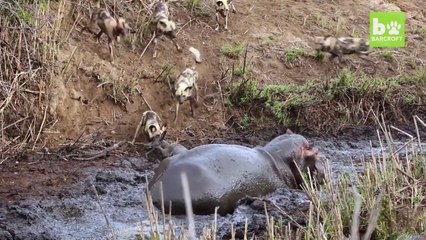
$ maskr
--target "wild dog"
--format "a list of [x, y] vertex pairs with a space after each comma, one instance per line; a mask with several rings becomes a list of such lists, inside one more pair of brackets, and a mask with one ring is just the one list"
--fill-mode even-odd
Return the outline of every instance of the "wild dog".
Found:
[[148, 139], [149, 143], [146, 145], [151, 149], [156, 147], [160, 145], [164, 138], [166, 134], [167, 130], [167, 124], [163, 125], [161, 120], [157, 113], [151, 110], [148, 110], [143, 113], [140, 120], [139, 124], [138, 124], [132, 141], [131, 144], [134, 144], [137, 137], [139, 133], [140, 128], [142, 127], [143, 128], [143, 132]]
[[331, 54], [331, 59], [337, 57], [341, 63], [343, 55], [356, 54], [363, 55], [367, 55], [371, 52], [370, 50], [369, 41], [361, 38], [343, 37], [337, 38], [330, 36], [324, 37], [315, 37], [315, 49], [318, 51], [322, 51], [327, 52]]
[[217, 0], [216, 3], [216, 10], [215, 17], [217, 25], [218, 26], [214, 29], [217, 31], [218, 31], [220, 26], [219, 19], [219, 15], [223, 17], [225, 20], [225, 25], [224, 29], [227, 30], [228, 28], [228, 19], [230, 11], [229, 12], [230, 9], [229, 8], [231, 7], [234, 14], [236, 11], [236, 9], [233, 3], [233, 0]]
[[[174, 94], [176, 102], [175, 118], [174, 122], [176, 125], [178, 118], [179, 110], [179, 106], [189, 99], [190, 105], [191, 109], [192, 117], [195, 117], [194, 108], [197, 105], [199, 97], [198, 96], [198, 87], [197, 83], [198, 81], [199, 75], [195, 68], [195, 64], [190, 68], [186, 68], [180, 75], [176, 81], [174, 85]], [[201, 59], [200, 52], [192, 46], [189, 50], [194, 54], [195, 58], [195, 62], [200, 63]]]
[[162, 137], [163, 139], [163, 135], [165, 132], [167, 127], [166, 125], [162, 125], [162, 122], [160, 118], [156, 112], [149, 110], [145, 111], [142, 115], [142, 126], [145, 133], [148, 138], [150, 142], [161, 140]]
[[[113, 61], [114, 57], [113, 50], [113, 45], [114, 41], [120, 42], [122, 37], [124, 38], [126, 35], [126, 31], [133, 29], [129, 25], [124, 18], [120, 17], [113, 17], [107, 10], [100, 7], [100, 0], [97, 0], [96, 5], [96, 9], [91, 18], [90, 23], [90, 28], [96, 25], [101, 29], [95, 36], [97, 42], [99, 42], [100, 37], [105, 33], [107, 35], [111, 61]], [[89, 26], [85, 26], [81, 31], [89, 30]]]
[[154, 34], [154, 49], [153, 58], [157, 58], [157, 47], [158, 39], [163, 35], [173, 42], [177, 50], [181, 52], [181, 48], [176, 40], [176, 23], [170, 18], [170, 14], [168, 9], [167, 0], [160, 0], [153, 5], [154, 10], [154, 18], [151, 23], [152, 34]]

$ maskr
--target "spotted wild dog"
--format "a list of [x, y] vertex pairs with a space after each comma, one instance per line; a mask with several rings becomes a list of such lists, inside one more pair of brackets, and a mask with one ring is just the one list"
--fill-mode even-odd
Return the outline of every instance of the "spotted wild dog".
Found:
[[157, 49], [158, 39], [163, 35], [174, 43], [175, 46], [178, 51], [181, 51], [181, 47], [179, 45], [176, 40], [176, 23], [170, 18], [170, 14], [168, 9], [168, 5], [166, 0], [159, 0], [153, 5], [154, 11], [153, 9], [154, 18], [151, 22], [151, 30], [154, 35], [154, 49], [153, 58], [157, 58]]
[[234, 14], [236, 11], [236, 9], [233, 3], [233, 0], [216, 0], [216, 10], [215, 17], [217, 26], [214, 30], [218, 31], [220, 26], [219, 20], [219, 16], [222, 16], [225, 20], [225, 25], [224, 29], [227, 30], [228, 28], [228, 20], [230, 12], [230, 7], [231, 7]]
[[[185, 102], [185, 101], [189, 100], [191, 109], [192, 117], [195, 117], [194, 109], [198, 102], [198, 86], [197, 84], [199, 76], [194, 64], [193, 66], [184, 70], [180, 75], [176, 81], [174, 87], [174, 94], [176, 102], [175, 118], [174, 123], [176, 124], [178, 120], [179, 106]], [[192, 46], [189, 50], [194, 54], [196, 63], [200, 63], [201, 59], [200, 52]]]
[[370, 50], [369, 41], [361, 38], [343, 37], [338, 38], [330, 36], [324, 37], [315, 37], [315, 49], [318, 51], [322, 51], [327, 52], [331, 54], [331, 59], [337, 57], [341, 63], [343, 55], [357, 54], [362, 55], [367, 55], [371, 52]]
[[114, 57], [113, 50], [113, 45], [115, 41], [120, 42], [122, 37], [126, 37], [126, 31], [131, 30], [131, 28], [123, 17], [113, 17], [107, 10], [100, 7], [100, 0], [97, 0], [96, 4], [96, 8], [97, 8], [91, 17], [90, 26], [83, 27], [82, 32], [91, 28], [96, 25], [101, 29], [95, 36], [98, 43], [100, 38], [104, 33], [107, 35], [111, 61], [113, 61]]
[[144, 132], [148, 138], [150, 142], [157, 141], [161, 140], [162, 137], [165, 132], [167, 127], [166, 125], [162, 125], [162, 122], [159, 116], [156, 112], [149, 110], [145, 111], [142, 115], [142, 121], [141, 121]]

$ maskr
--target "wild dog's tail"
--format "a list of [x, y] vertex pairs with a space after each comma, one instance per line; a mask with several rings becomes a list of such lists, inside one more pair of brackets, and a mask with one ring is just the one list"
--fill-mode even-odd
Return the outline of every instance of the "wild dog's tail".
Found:
[[100, 6], [101, 0], [96, 0], [96, 6], [99, 10]]
[[201, 63], [202, 60], [200, 51], [197, 49], [193, 47], [190, 47], [189, 50], [193, 55], [194, 53], [195, 58], [195, 62], [197, 63]]

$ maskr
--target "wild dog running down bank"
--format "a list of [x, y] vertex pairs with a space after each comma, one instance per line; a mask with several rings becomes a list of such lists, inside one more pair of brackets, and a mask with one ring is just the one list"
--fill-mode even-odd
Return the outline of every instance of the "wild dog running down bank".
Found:
[[157, 49], [158, 39], [163, 35], [174, 43], [175, 46], [178, 51], [181, 51], [181, 47], [179, 45], [176, 40], [176, 23], [170, 19], [170, 14], [168, 9], [167, 0], [160, 0], [154, 4], [153, 9], [154, 18], [151, 22], [151, 31], [154, 36], [154, 49], [153, 58], [157, 58]]
[[162, 124], [162, 122], [160, 118], [156, 112], [149, 110], [145, 111], [142, 115], [142, 124], [141, 124], [144, 131], [150, 142], [161, 141], [167, 128], [167, 126]]
[[315, 49], [318, 51], [322, 51], [327, 52], [331, 54], [331, 59], [338, 57], [340, 63], [342, 61], [343, 55], [358, 54], [363, 55], [367, 55], [371, 52], [369, 44], [369, 41], [361, 38], [343, 37], [338, 38], [330, 36], [324, 37], [315, 37]]
[[108, 44], [110, 52], [110, 60], [112, 61], [114, 60], [113, 47], [114, 41], [120, 42], [122, 37], [126, 37], [126, 31], [133, 29], [127, 24], [125, 18], [119, 17], [113, 17], [107, 10], [100, 7], [100, 0], [97, 0], [96, 4], [96, 8], [97, 8], [91, 17], [90, 26], [84, 26], [81, 32], [88, 30], [96, 25], [101, 29], [95, 36], [98, 43], [100, 38], [105, 32], [108, 38]]
[[[174, 123], [176, 124], [178, 120], [179, 106], [189, 99], [190, 102], [192, 117], [195, 117], [194, 108], [196, 107], [198, 100], [198, 86], [197, 84], [199, 76], [198, 72], [196, 72], [195, 64], [190, 68], [186, 68], [180, 75], [176, 81], [174, 87], [174, 94], [176, 102], [175, 117]], [[190, 47], [190, 51], [195, 57], [195, 63], [201, 63], [201, 57], [200, 53], [196, 48]]]
[[230, 10], [229, 8], [231, 7], [234, 14], [236, 11], [236, 9], [233, 3], [233, 0], [217, 0], [216, 3], [216, 9], [215, 18], [217, 26], [214, 30], [218, 31], [220, 26], [219, 19], [219, 15], [223, 17], [225, 20], [225, 25], [224, 29], [227, 30], [228, 28], [228, 20], [230, 12]]

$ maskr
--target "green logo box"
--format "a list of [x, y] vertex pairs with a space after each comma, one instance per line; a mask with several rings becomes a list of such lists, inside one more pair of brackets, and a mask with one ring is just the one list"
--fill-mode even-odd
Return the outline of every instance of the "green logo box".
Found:
[[370, 47], [405, 47], [405, 24], [406, 12], [370, 12]]

